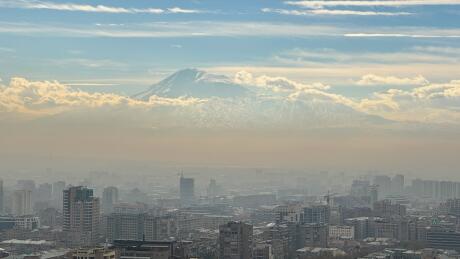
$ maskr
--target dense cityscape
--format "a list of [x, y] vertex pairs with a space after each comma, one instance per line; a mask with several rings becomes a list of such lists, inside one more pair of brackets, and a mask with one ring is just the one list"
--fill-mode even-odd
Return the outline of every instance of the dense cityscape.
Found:
[[460, 259], [460, 0], [0, 0], [0, 259]]
[[81, 182], [70, 183], [65, 181], [41, 182], [29, 179], [15, 179], [11, 176], [0, 182], [0, 253], [3, 258], [74, 258], [83, 259], [156, 258], [222, 258], [261, 259], [346, 258], [391, 259], [460, 258], [460, 182], [414, 178], [409, 180], [402, 174], [390, 175], [370, 173], [348, 179], [341, 173], [313, 173], [291, 172], [287, 180], [272, 172], [256, 169], [252, 174], [242, 173], [212, 175], [180, 172], [173, 177], [145, 177], [145, 181], [152, 181], [151, 188], [145, 188], [149, 183], [132, 188], [128, 181], [111, 186], [105, 184], [117, 181], [118, 176], [105, 172], [93, 172]]

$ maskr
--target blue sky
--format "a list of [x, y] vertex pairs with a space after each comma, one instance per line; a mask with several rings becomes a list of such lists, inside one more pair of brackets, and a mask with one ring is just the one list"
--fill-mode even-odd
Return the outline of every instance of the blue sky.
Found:
[[[343, 4], [321, 6], [321, 1], [315, 4], [290, 1], [125, 1], [71, 1], [2, 0], [0, 4], [0, 24], [1, 78], [7, 79], [13, 76], [21, 76], [36, 80], [84, 81], [88, 83], [97, 82], [120, 85], [114, 90], [128, 93], [132, 93], [176, 70], [189, 67], [198, 67], [204, 69], [250, 67], [259, 73], [273, 73], [261, 67], [283, 67], [276, 75], [288, 75], [303, 81], [313, 81], [309, 74], [287, 73], [290, 66], [302, 67], [306, 64], [295, 64], [276, 58], [292, 50], [307, 50], [313, 52], [331, 50], [351, 56], [365, 52], [382, 54], [395, 52], [402, 53], [415, 52], [412, 48], [421, 47], [458, 48], [460, 32], [459, 24], [460, 8], [458, 1], [405, 1], [411, 4], [393, 3], [373, 6], [367, 1], [358, 2], [351, 6]], [[317, 66], [327, 67], [329, 63], [343, 64], [351, 68], [353, 61], [333, 61], [329, 56], [316, 59]], [[443, 74], [425, 75], [436, 80], [448, 80], [450, 71]], [[388, 36], [366, 35], [369, 37], [344, 37], [345, 34], [386, 34]], [[344, 85], [345, 77], [329, 81], [335, 85]], [[436, 60], [424, 60], [423, 68], [432, 65], [426, 63], [440, 63]], [[222, 73], [233, 74], [233, 69], [218, 69]], [[413, 70], [404, 76], [411, 76], [424, 72]], [[415, 63], [401, 58], [397, 63]], [[365, 61], [376, 66], [380, 60]], [[338, 14], [345, 10], [353, 13]], [[299, 58], [291, 56], [287, 58], [294, 60]], [[422, 56], [427, 52], [417, 51]], [[403, 73], [397, 67], [395, 72]], [[332, 13], [320, 13], [327, 10]]]

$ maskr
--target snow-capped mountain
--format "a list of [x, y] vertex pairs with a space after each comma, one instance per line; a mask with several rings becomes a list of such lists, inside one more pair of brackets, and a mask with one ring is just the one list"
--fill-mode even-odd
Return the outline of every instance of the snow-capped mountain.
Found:
[[293, 89], [286, 91], [274, 91], [269, 88], [244, 84], [238, 84], [229, 77], [211, 74], [195, 69], [185, 69], [177, 72], [133, 97], [139, 100], [148, 101], [151, 96], [155, 96], [171, 98], [188, 97], [203, 99], [199, 104], [165, 108], [154, 117], [163, 119], [161, 125], [168, 121], [174, 126], [183, 127], [190, 124], [196, 127], [213, 128], [217, 127], [238, 128], [252, 127], [309, 128], [334, 127], [353, 127], [357, 125], [370, 124], [374, 125], [388, 122], [383, 118], [367, 114], [335, 99], [325, 90], [306, 91], [294, 98], [289, 95], [298, 90]]
[[184, 69], [175, 73], [163, 80], [153, 85], [145, 91], [135, 95], [132, 97], [141, 100], [147, 100], [154, 95], [162, 97], [174, 98], [181, 97], [210, 98], [211, 97], [230, 98], [243, 97], [248, 95], [252, 92], [245, 87], [234, 83], [231, 79], [225, 76], [210, 74], [197, 69]]

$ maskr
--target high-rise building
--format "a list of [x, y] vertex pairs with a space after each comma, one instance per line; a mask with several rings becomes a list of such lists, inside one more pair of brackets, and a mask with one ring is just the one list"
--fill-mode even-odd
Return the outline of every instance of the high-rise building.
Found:
[[93, 190], [81, 186], [76, 187], [71, 187], [63, 191], [63, 230], [68, 234], [70, 241], [78, 241], [78, 243], [88, 244], [94, 242], [97, 238], [100, 219], [100, 203], [99, 198], [93, 197]]
[[361, 197], [368, 196], [369, 192], [370, 182], [366, 180], [354, 180], [351, 186], [350, 195], [356, 197]]
[[367, 217], [358, 217], [356, 218], [351, 218], [345, 219], [345, 223], [349, 226], [352, 226], [354, 230], [354, 238], [358, 240], [360, 240], [373, 236], [373, 231], [372, 226], [373, 218]]
[[446, 209], [448, 214], [451, 215], [458, 217], [460, 216], [460, 199], [450, 199], [445, 202]]
[[261, 242], [263, 243], [257, 243], [254, 247], [253, 255], [253, 259], [273, 259], [274, 257], [273, 253], [272, 244], [270, 244], [266, 242]]
[[374, 185], [371, 185], [369, 188], [370, 204], [371, 205], [372, 205], [376, 202], [378, 201], [378, 186]]
[[189, 206], [193, 203], [195, 198], [194, 189], [194, 179], [192, 178], [186, 178], [182, 176], [181, 175], [180, 182], [180, 197], [181, 205], [184, 206]]
[[232, 221], [219, 227], [219, 238], [218, 242], [219, 246], [219, 259], [252, 259], [253, 243], [253, 226], [242, 222], [236, 222]]
[[1, 216], [4, 212], [4, 196], [3, 181], [4, 180], [0, 179], [0, 214]]
[[391, 187], [392, 195], [402, 195], [404, 190], [404, 175], [395, 175], [391, 180]]
[[54, 182], [52, 185], [52, 196], [54, 204], [55, 207], [60, 211], [62, 211], [63, 199], [63, 192], [65, 188], [65, 184], [66, 185], [64, 181], [57, 181], [59, 182]]
[[103, 212], [107, 214], [112, 212], [113, 210], [113, 205], [117, 203], [119, 199], [118, 190], [116, 187], [110, 186], [111, 187], [104, 188], [103, 193], [102, 202]]
[[48, 183], [42, 183], [44, 184], [40, 184], [37, 190], [36, 199], [38, 201], [44, 201], [48, 202], [51, 200], [52, 196], [52, 185]]
[[438, 226], [432, 226], [426, 229], [426, 242], [429, 247], [437, 248], [438, 249], [455, 250], [460, 251], [460, 233], [453, 229], [448, 227]]
[[389, 200], [382, 200], [374, 203], [373, 206], [374, 215], [378, 217], [390, 218], [393, 217], [404, 217], [406, 214], [406, 208], [404, 205], [398, 204], [394, 204]]
[[34, 191], [35, 189], [35, 182], [32, 180], [18, 180], [17, 183], [17, 189], [24, 190]]
[[31, 191], [29, 190], [17, 190], [13, 193], [12, 206], [12, 214], [16, 216], [30, 215], [32, 213], [31, 204]]
[[207, 189], [207, 193], [208, 197], [212, 198], [213, 197], [217, 196], [219, 193], [219, 186], [217, 184], [215, 179], [211, 179]]
[[330, 219], [330, 207], [326, 205], [314, 205], [310, 206], [303, 209], [303, 212], [301, 216], [301, 223], [305, 223], [309, 224], [314, 223], [328, 224]]
[[317, 224], [313, 223], [315, 224], [301, 224], [300, 227], [300, 240], [299, 240], [302, 247], [327, 247], [328, 245], [329, 234], [328, 225], [326, 224]]
[[373, 182], [378, 188], [378, 195], [379, 195], [378, 199], [384, 199], [387, 195], [391, 194], [391, 179], [389, 176], [385, 175], [378, 175], [374, 177], [374, 181]]

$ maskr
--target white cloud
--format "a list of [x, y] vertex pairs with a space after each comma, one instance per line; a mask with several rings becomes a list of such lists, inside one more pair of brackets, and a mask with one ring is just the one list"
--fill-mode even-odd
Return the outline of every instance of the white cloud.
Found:
[[[163, 120], [169, 125], [184, 126], [215, 125], [243, 125], [249, 121], [267, 124], [274, 123], [285, 123], [285, 118], [293, 123], [308, 122], [304, 127], [313, 120], [320, 120], [326, 123], [339, 123], [353, 124], [353, 120], [358, 118], [363, 119], [363, 115], [375, 115], [395, 121], [408, 122], [439, 123], [460, 124], [460, 80], [453, 80], [447, 83], [429, 83], [409, 90], [393, 89], [375, 93], [368, 97], [359, 99], [336, 93], [330, 92], [329, 87], [322, 83], [305, 84], [294, 81], [284, 77], [256, 76], [248, 72], [240, 72], [235, 75], [235, 83], [254, 86], [269, 90], [257, 100], [253, 99], [230, 100], [217, 98], [206, 99], [188, 98], [166, 98], [153, 96], [147, 101], [141, 101], [117, 94], [105, 93], [94, 93], [78, 90], [74, 90], [67, 85], [54, 81], [32, 81], [22, 78], [12, 78], [8, 86], [0, 84], [0, 115], [11, 114], [20, 114], [27, 116], [37, 117], [80, 111], [95, 113], [114, 111], [122, 112], [129, 117], [141, 113], [140, 121], [153, 119], [160, 124]], [[391, 76], [378, 79], [398, 85], [401, 81], [414, 80], [421, 83], [425, 77], [407, 79]], [[278, 118], [268, 118], [274, 114], [278, 114]]]
[[398, 121], [407, 121], [429, 123], [439, 123], [460, 124], [460, 80], [454, 80], [447, 83], [439, 84], [430, 84], [414, 88], [410, 90], [392, 89], [382, 92], [377, 92], [370, 98], [366, 98], [359, 101], [357, 108], [365, 112], [382, 116], [386, 118]]
[[168, 11], [171, 13], [178, 13], [187, 14], [196, 13], [200, 13], [203, 11], [191, 9], [186, 9], [178, 7], [174, 7], [172, 8], [168, 8]]
[[136, 8], [118, 7], [102, 5], [77, 4], [75, 3], [58, 3], [45, 1], [31, 0], [21, 0], [17, 1], [5, 0], [2, 2], [0, 2], [0, 7], [18, 8], [31, 9], [43, 9], [61, 11], [87, 12], [100, 13], [127, 14], [134, 14], [141, 13], [152, 14], [175, 13], [173, 14], [181, 13], [185, 13], [189, 14], [202, 12], [198, 10], [187, 9], [176, 7], [166, 9], [156, 8]]
[[7, 112], [13, 112], [31, 115], [40, 116], [60, 113], [74, 109], [91, 108], [106, 108], [111, 107], [115, 108], [136, 109], [148, 109], [160, 106], [186, 106], [205, 102], [206, 101], [194, 98], [165, 98], [154, 96], [147, 102], [132, 99], [128, 97], [115, 94], [105, 93], [91, 93], [79, 90], [73, 90], [67, 86], [56, 81], [30, 81], [24, 78], [12, 78], [8, 86], [0, 86], [0, 111]]
[[406, 15], [410, 15], [413, 13], [405, 12], [389, 12], [367, 11], [345, 10], [316, 9], [310, 10], [295, 10], [279, 9], [263, 8], [262, 11], [268, 13], [276, 13], [286, 15], [302, 16], [305, 15], [345, 15], [368, 16], [395, 16]]
[[362, 76], [360, 80], [355, 83], [358, 85], [366, 86], [379, 85], [406, 85], [410, 86], [417, 85], [426, 85], [430, 83], [427, 79], [420, 75], [417, 76], [412, 78], [404, 78], [392, 76], [381, 76], [373, 74], [368, 74], [363, 76]]
[[285, 1], [286, 4], [304, 7], [309, 8], [320, 8], [334, 6], [369, 6], [367, 7], [384, 6], [394, 7], [403, 6], [412, 6], [435, 5], [460, 5], [460, 2], [457, 0], [390, 0], [360, 1], [356, 1], [352, 0], [348, 1], [334, 1], [336, 0], [327, 1], [321, 0], [317, 1], [313, 0], [314, 1]]
[[212, 21], [192, 21], [186, 22], [173, 21], [169, 22], [134, 23], [116, 24], [109, 26], [101, 24], [97, 25], [79, 25], [71, 26], [62, 24], [24, 23], [20, 23], [0, 22], [0, 33], [5, 33], [34, 36], [71, 37], [98, 37], [121, 38], [162, 38], [185, 37], [233, 37], [237, 36], [256, 37], [299, 37], [322, 36], [349, 37], [412, 37], [453, 38], [460, 37], [460, 29], [456, 28], [449, 29], [445, 29], [418, 27], [375, 27], [372, 32], [367, 32], [359, 26], [333, 25], [323, 25], [301, 24], [279, 22], [275, 23], [267, 22], [247, 22], [225, 21], [220, 22]]
[[350, 37], [371, 38], [380, 38], [384, 37], [389, 38], [460, 38], [460, 34], [458, 34], [442, 33], [442, 31], [438, 31], [442, 34], [435, 34], [438, 32], [435, 32], [432, 34], [421, 34], [399, 33], [347, 33], [343, 35], [346, 37]]
[[265, 75], [259, 76], [255, 76], [248, 72], [244, 71], [239, 71], [241, 72], [236, 73], [234, 79], [235, 83], [240, 84], [260, 87], [270, 89], [276, 92], [287, 91], [300, 91], [306, 89], [320, 89], [325, 90], [330, 88], [330, 86], [317, 82], [310, 84], [299, 83], [284, 77], [273, 77]]
[[77, 26], [55, 25], [36, 24], [26, 23], [4, 23], [0, 22], [0, 33], [8, 33], [25, 35], [69, 37], [98, 37], [121, 38], [161, 38], [184, 37], [222, 37], [245, 36], [251, 37], [256, 36], [266, 37], [273, 36], [301, 36], [303, 37], [315, 35], [341, 35], [346, 32], [339, 28], [331, 26], [301, 25], [288, 23], [248, 22], [222, 22], [200, 21], [193, 21], [189, 22], [159, 22], [132, 24], [125, 24], [122, 26], [96, 26]]
[[87, 82], [83, 82], [79, 83], [62, 83], [63, 85], [68, 86], [116, 86], [120, 84], [108, 83], [103, 83]]
[[448, 54], [431, 51], [429, 51], [415, 47], [406, 49], [396, 52], [369, 52], [365, 51], [361, 52], [345, 52], [332, 49], [316, 49], [312, 50], [298, 49], [294, 49], [282, 52], [275, 56], [274, 60], [283, 64], [303, 66], [313, 65], [317, 65], [322, 63], [327, 64], [337, 63], [344, 64], [368, 64], [372, 63], [377, 64], [390, 64], [393, 66], [396, 64], [456, 64], [460, 63], [460, 52], [455, 52], [455, 49], [451, 50]]
[[368, 16], [395, 16], [408, 15], [412, 15], [412, 13], [406, 12], [388, 12], [370, 11], [366, 11], [346, 10], [340, 10], [320, 9], [310, 10], [311, 13], [321, 15], [347, 15]]

